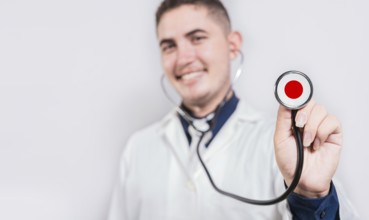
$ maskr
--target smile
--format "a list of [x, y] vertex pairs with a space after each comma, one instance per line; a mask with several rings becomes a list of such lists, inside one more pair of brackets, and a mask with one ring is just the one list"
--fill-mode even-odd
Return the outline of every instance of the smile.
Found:
[[202, 71], [198, 71], [196, 72], [192, 72], [181, 76], [180, 79], [185, 80], [189, 80], [194, 79], [204, 74], [204, 72]]
[[182, 74], [178, 76], [176, 76], [177, 80], [181, 80], [186, 81], [195, 79], [200, 77], [206, 73], [206, 70], [197, 70], [199, 71], [195, 71]]

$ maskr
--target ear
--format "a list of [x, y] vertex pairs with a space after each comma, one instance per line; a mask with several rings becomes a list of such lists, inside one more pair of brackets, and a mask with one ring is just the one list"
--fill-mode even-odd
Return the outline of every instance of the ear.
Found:
[[232, 59], [236, 58], [238, 54], [241, 49], [243, 41], [243, 39], [241, 33], [237, 31], [233, 31], [228, 35], [229, 49], [229, 58]]

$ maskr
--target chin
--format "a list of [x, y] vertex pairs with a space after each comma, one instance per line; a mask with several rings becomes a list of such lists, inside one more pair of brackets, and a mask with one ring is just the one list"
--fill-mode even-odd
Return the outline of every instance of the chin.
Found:
[[183, 99], [186, 104], [195, 105], [202, 105], [206, 102], [207, 98], [207, 94], [205, 93], [201, 93], [197, 94], [189, 96], [183, 97]]

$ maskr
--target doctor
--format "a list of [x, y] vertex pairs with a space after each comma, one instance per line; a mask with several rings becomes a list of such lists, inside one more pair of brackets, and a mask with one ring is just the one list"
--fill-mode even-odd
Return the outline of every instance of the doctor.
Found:
[[[294, 137], [291, 131], [291, 112], [283, 107], [278, 108], [276, 123], [266, 119], [247, 104], [238, 99], [231, 87], [230, 68], [231, 63], [238, 55], [242, 45], [242, 37], [240, 33], [233, 30], [226, 10], [219, 0], [164, 0], [157, 11], [156, 18], [158, 43], [161, 50], [162, 65], [167, 78], [182, 98], [181, 108], [197, 119], [210, 118], [211, 114], [225, 98], [226, 104], [221, 107], [216, 126], [207, 136], [201, 147], [202, 155], [216, 183], [224, 190], [255, 199], [269, 199], [280, 195], [293, 178], [296, 161], [296, 149]], [[275, 205], [267, 206], [257, 206], [246, 204], [218, 194], [212, 187], [195, 154], [195, 146], [200, 135], [174, 110], [158, 122], [133, 134], [129, 140], [121, 158], [119, 180], [113, 195], [109, 216], [109, 220], [130, 220], [147, 219], [151, 220], [196, 219], [275, 219], [355, 219], [356, 217], [349, 203], [332, 180], [339, 161], [342, 144], [342, 130], [338, 120], [327, 112], [323, 106], [311, 101], [307, 106], [297, 112], [296, 123], [303, 131], [303, 141], [305, 148], [304, 169], [299, 183], [294, 193], [289, 196], [287, 200]]]

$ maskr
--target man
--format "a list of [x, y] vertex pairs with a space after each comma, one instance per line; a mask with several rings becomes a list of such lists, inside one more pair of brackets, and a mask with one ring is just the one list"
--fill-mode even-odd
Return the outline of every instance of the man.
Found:
[[[276, 125], [265, 119], [248, 105], [239, 100], [231, 89], [230, 68], [231, 61], [237, 57], [242, 45], [242, 37], [240, 33], [232, 30], [228, 15], [222, 4], [217, 0], [164, 0], [157, 12], [157, 36], [161, 51], [162, 65], [166, 76], [182, 98], [181, 109], [196, 119], [216, 117], [217, 122], [202, 145], [202, 155], [216, 183], [221, 188], [243, 196], [255, 199], [269, 199], [280, 195], [292, 181], [296, 162], [296, 144], [291, 128], [291, 112], [283, 107], [279, 107]], [[342, 142], [342, 131], [339, 121], [321, 106], [311, 101], [295, 115], [296, 125], [302, 129], [305, 154], [304, 169], [298, 186], [285, 202], [269, 206], [257, 206], [243, 203], [218, 194], [212, 187], [194, 152], [199, 137], [190, 124], [186, 117], [173, 111], [160, 121], [134, 134], [130, 139], [124, 151], [120, 168], [120, 177], [113, 199], [109, 216], [109, 220], [128, 219], [289, 219], [324, 219], [355, 218], [347, 202], [333, 184], [332, 178], [338, 165]], [[219, 107], [219, 115], [212, 114]], [[223, 100], [227, 100], [224, 105], [218, 107]]]

